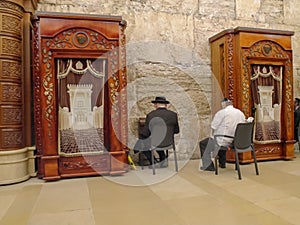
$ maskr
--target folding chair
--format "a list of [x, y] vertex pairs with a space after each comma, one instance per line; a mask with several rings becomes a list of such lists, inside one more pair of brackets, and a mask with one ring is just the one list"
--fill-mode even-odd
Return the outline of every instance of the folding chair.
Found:
[[[259, 175], [258, 167], [257, 162], [256, 155], [253, 144], [253, 136], [254, 122], [250, 122], [252, 123], [239, 123], [236, 128], [234, 137], [226, 135], [215, 135], [214, 139], [215, 138], [222, 137], [226, 137], [233, 138], [233, 143], [230, 149], [230, 151], [236, 152], [235, 153], [235, 165], [236, 169], [238, 172], [238, 179], [242, 179], [239, 160], [238, 154], [240, 153], [247, 152], [251, 151], [254, 160], [256, 175]], [[217, 169], [218, 167], [218, 158], [217, 154], [214, 158], [216, 170], [216, 176], [218, 173]]]

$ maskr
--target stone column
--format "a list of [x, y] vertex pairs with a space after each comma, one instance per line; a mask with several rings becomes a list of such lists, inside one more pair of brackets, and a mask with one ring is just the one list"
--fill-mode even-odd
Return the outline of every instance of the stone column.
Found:
[[32, 142], [33, 138], [31, 112], [32, 108], [31, 85], [31, 71], [30, 66], [31, 62], [30, 19], [31, 15], [36, 8], [38, 0], [0, 0], [0, 93], [0, 184], [8, 184], [23, 181], [35, 175], [34, 160], [34, 147]]

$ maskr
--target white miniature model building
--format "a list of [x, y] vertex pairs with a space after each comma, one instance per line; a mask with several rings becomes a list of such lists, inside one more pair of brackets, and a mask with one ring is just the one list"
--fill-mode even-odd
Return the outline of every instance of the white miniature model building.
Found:
[[[103, 128], [103, 105], [97, 106], [92, 106], [92, 102], [93, 84], [67, 84], [68, 91], [70, 103], [70, 107], [59, 107], [59, 129], [64, 130], [68, 129], [79, 130], [94, 128]], [[70, 72], [79, 75], [84, 75], [87, 71], [93, 76], [102, 80], [102, 83], [104, 78], [105, 70], [105, 61], [103, 61], [103, 72], [96, 70], [93, 66], [91, 61], [87, 59], [85, 68], [83, 64], [79, 59], [75, 64], [75, 69], [73, 66], [73, 59], [68, 59], [65, 67], [61, 66], [61, 60], [58, 60], [58, 79], [63, 79], [67, 77]], [[104, 94], [101, 94], [102, 104], [104, 101]]]
[[273, 86], [258, 86], [260, 100], [260, 104], [255, 104], [255, 107], [257, 110], [256, 114], [257, 118], [257, 122], [267, 122], [274, 121], [279, 122], [280, 120], [280, 105], [278, 104], [274, 104], [272, 107], [272, 102]]
[[91, 102], [92, 86], [92, 84], [68, 84], [67, 86], [69, 95], [70, 97], [70, 110], [71, 114], [72, 128], [75, 130], [87, 129], [92, 128], [93, 124], [93, 118]]
[[92, 84], [84, 84], [74, 85], [68, 84], [68, 92], [70, 96], [70, 112], [68, 107], [64, 107], [59, 109], [59, 115], [60, 119], [59, 128], [62, 130], [71, 129], [75, 130], [79, 130], [93, 128], [103, 128], [103, 105], [98, 107], [94, 106], [92, 111], [91, 109], [91, 102]]

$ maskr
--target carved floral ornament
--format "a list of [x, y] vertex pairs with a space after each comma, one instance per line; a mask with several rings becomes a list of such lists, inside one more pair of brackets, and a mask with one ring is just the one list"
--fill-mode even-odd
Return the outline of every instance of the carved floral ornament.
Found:
[[21, 18], [24, 12], [24, 9], [20, 6], [19, 5], [8, 1], [2, 1], [4, 0], [0, 1], [0, 8], [3, 9], [10, 10], [15, 13], [17, 13], [20, 17]]
[[[40, 118], [42, 117], [42, 108], [40, 100], [41, 80], [41, 74], [39, 73], [40, 69], [39, 52], [40, 51], [39, 38], [38, 32], [39, 28], [39, 24], [36, 20], [34, 23], [33, 21], [33, 39], [32, 43], [33, 47], [33, 73], [34, 81], [33, 79], [34, 87], [34, 102], [35, 100], [34, 114], [36, 118]], [[42, 137], [41, 139], [42, 133], [42, 128], [41, 121], [38, 119], [35, 122], [35, 127], [36, 133], [35, 131], [36, 139], [36, 143], [37, 153], [41, 155], [42, 147]]]
[[104, 50], [108, 51], [113, 49], [117, 47], [118, 43], [117, 41], [113, 40], [107, 40], [104, 36], [99, 33], [86, 29], [70, 29], [65, 31], [64, 31], [59, 34], [53, 39], [49, 40], [47, 45], [51, 48], [54, 49], [59, 49], [80, 48], [86, 48], [91, 49]]
[[274, 146], [270, 145], [272, 146], [268, 146], [264, 145], [263, 147], [261, 146], [256, 146], [256, 151], [257, 151], [263, 154], [274, 154], [279, 153], [281, 152], [281, 148], [280, 147], [275, 145]]
[[228, 97], [231, 99], [233, 99], [234, 81], [234, 65], [233, 61], [234, 57], [234, 51], [233, 42], [234, 34], [229, 34], [228, 37], [227, 41], [228, 45], [228, 77], [229, 81], [228, 90]]

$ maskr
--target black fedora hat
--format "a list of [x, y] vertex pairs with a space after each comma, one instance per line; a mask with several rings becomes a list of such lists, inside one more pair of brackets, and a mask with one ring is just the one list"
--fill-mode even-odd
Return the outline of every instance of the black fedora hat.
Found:
[[151, 102], [153, 103], [157, 103], [167, 104], [171, 103], [167, 100], [166, 99], [164, 96], [158, 96], [155, 98], [156, 99]]

